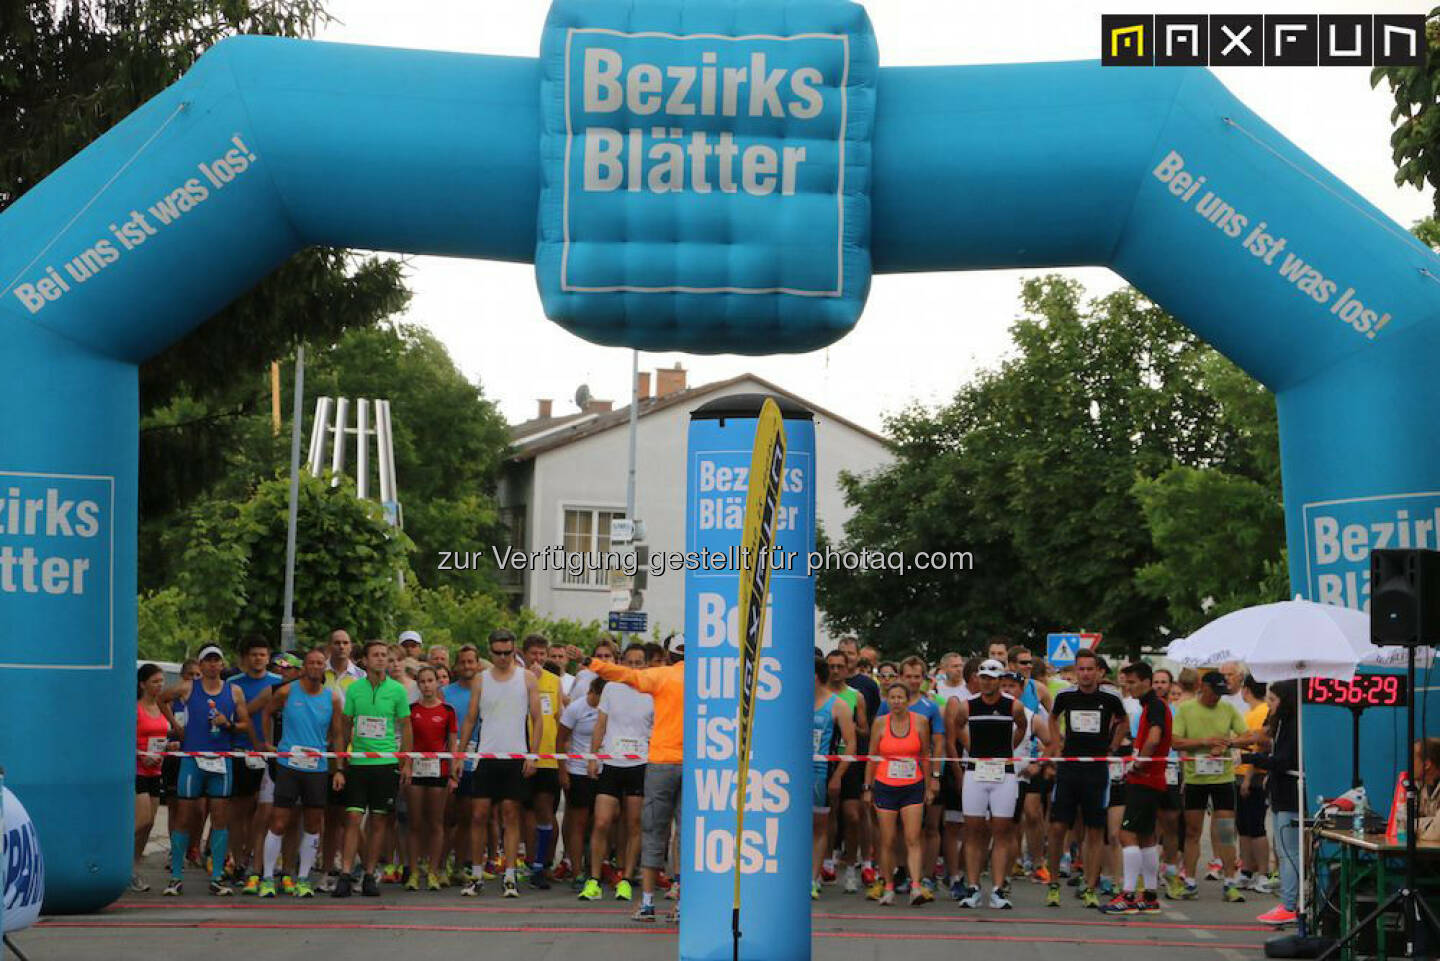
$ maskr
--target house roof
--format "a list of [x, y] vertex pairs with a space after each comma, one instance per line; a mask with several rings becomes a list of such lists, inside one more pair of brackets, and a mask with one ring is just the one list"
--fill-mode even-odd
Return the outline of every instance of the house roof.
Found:
[[[583, 413], [544, 419], [533, 419], [511, 427], [512, 452], [509, 459], [513, 462], [531, 460], [541, 454], [612, 429], [628, 425], [631, 411], [628, 406], [602, 413]], [[843, 425], [889, 447], [891, 443], [888, 439], [843, 417], [821, 407], [752, 373], [743, 373], [735, 377], [640, 400], [637, 409], [637, 419], [680, 405], [694, 404], [703, 398], [746, 382], [757, 384], [765, 390], [792, 400], [807, 407], [822, 417]]]

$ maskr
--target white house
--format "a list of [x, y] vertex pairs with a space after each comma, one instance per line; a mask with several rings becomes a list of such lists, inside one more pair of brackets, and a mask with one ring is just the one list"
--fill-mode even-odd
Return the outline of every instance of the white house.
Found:
[[[540, 400], [537, 418], [512, 427], [513, 450], [500, 484], [500, 502], [509, 523], [512, 548], [531, 554], [554, 547], [569, 552], [609, 552], [611, 520], [625, 517], [630, 408], [613, 409], [610, 401], [591, 401], [585, 410], [567, 416], [553, 416], [550, 400]], [[892, 462], [886, 439], [751, 373], [692, 388], [686, 386], [686, 373], [679, 365], [657, 371], [652, 395], [649, 372], [640, 374], [637, 431], [636, 516], [644, 522], [646, 542], [654, 552], [685, 550], [686, 445], [690, 411], [726, 395], [762, 392], [789, 397], [815, 413], [817, 514], [831, 538], [838, 538], [852, 512], [844, 503], [837, 477], [842, 470], [863, 475]], [[630, 584], [621, 574], [538, 570], [501, 572], [521, 603], [546, 616], [604, 623], [612, 607], [612, 590]], [[652, 631], [683, 631], [683, 571], [650, 578], [643, 596]], [[817, 619], [817, 643], [828, 648], [827, 640]]]

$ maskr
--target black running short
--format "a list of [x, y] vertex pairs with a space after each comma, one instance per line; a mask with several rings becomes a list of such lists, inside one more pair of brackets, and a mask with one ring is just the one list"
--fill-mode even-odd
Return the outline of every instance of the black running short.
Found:
[[1108, 765], [1103, 762], [1073, 762], [1061, 765], [1058, 769], [1049, 814], [1051, 823], [1073, 824], [1078, 813], [1087, 827], [1102, 828], [1107, 827], [1107, 813], [1110, 784]]
[[399, 785], [399, 772], [397, 764], [388, 763], [369, 765], [349, 765], [345, 770], [344, 805], [347, 812], [366, 811], [376, 815], [388, 815], [395, 811]]
[[313, 809], [327, 806], [333, 778], [327, 770], [300, 771], [280, 764], [276, 770], [275, 779], [274, 807], [293, 810], [297, 806]]
[[598, 779], [597, 794], [616, 798], [643, 797], [646, 765], [642, 764], [631, 767], [617, 767], [610, 764], [605, 764]]
[[1186, 783], [1183, 788], [1184, 796], [1184, 807], [1186, 811], [1203, 811], [1209, 806], [1216, 812], [1232, 812], [1236, 810], [1235, 786], [1233, 781], [1217, 784], [1200, 784]]
[[1147, 785], [1133, 784], [1126, 784], [1126, 804], [1121, 829], [1141, 837], [1154, 838], [1159, 812], [1165, 793]]

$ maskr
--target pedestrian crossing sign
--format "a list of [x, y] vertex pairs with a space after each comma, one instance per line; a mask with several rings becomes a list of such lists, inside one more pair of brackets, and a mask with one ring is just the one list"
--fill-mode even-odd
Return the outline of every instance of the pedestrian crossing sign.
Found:
[[1049, 633], [1047, 637], [1047, 659], [1052, 667], [1062, 667], [1072, 665], [1075, 661], [1075, 655], [1082, 645], [1080, 635], [1075, 633]]

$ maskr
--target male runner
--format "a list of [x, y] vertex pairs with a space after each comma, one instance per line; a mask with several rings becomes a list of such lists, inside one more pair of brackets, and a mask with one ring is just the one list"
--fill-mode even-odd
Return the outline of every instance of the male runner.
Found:
[[[398, 792], [410, 779], [411, 759], [350, 757], [338, 759], [332, 782], [335, 790], [343, 792], [347, 822], [342, 860], [342, 873], [332, 895], [340, 899], [352, 894], [351, 869], [360, 845], [362, 818], [370, 813], [361, 889], [363, 895], [377, 898], [380, 894], [376, 869], [394, 814]], [[347, 686], [344, 699], [341, 744], [348, 744], [354, 752], [408, 753], [411, 749], [410, 702], [406, 688], [388, 676], [389, 646], [382, 640], [368, 640], [364, 646], [366, 677]]]
[[964, 850], [969, 887], [959, 901], [960, 907], [977, 908], [981, 901], [979, 884], [985, 856], [985, 823], [988, 814], [991, 843], [991, 909], [1009, 909], [1013, 906], [1007, 895], [1009, 868], [1012, 859], [1013, 827], [1018, 799], [1018, 783], [1011, 759], [1025, 738], [1027, 723], [1023, 704], [1000, 691], [1000, 679], [1005, 670], [1003, 662], [988, 658], [977, 671], [981, 692], [977, 697], [959, 700], [955, 713], [955, 728], [949, 739], [952, 749], [961, 748], [969, 759], [963, 765], [965, 772], [962, 787], [965, 841]]
[[[471, 697], [460, 732], [459, 743], [468, 743], [479, 725], [479, 752], [503, 755], [529, 754], [529, 735], [543, 728], [537, 677], [517, 663], [518, 648], [513, 633], [499, 628], [488, 636], [492, 667], [473, 678]], [[478, 761], [472, 780], [471, 794], [473, 801], [470, 833], [469, 880], [461, 892], [466, 897], [478, 896], [483, 890], [483, 868], [487, 830], [493, 805], [499, 801], [503, 835], [503, 866], [502, 895], [511, 899], [519, 896], [516, 874], [521, 838], [521, 806], [528, 797], [527, 782], [536, 769], [534, 760], [505, 757]]]
[[[269, 816], [269, 802], [258, 804], [263, 782], [270, 780], [267, 761], [263, 758], [247, 757], [235, 761], [230, 815], [237, 832], [234, 854], [238, 877], [245, 877], [242, 895], [257, 895], [260, 885], [258, 853]], [[228, 680], [239, 687], [245, 699], [247, 712], [251, 720], [249, 745], [257, 746], [268, 743], [262, 732], [262, 714], [274, 687], [281, 683], [281, 677], [269, 670], [271, 647], [263, 636], [252, 634], [243, 639], [240, 646], [240, 659], [243, 671]], [[265, 787], [273, 788], [273, 781]]]
[[[554, 852], [556, 802], [560, 795], [559, 764], [555, 759], [540, 759], [529, 779], [525, 821], [525, 831], [531, 864], [530, 884], [537, 889], [546, 890], [551, 887], [548, 875], [551, 860]], [[542, 723], [531, 731], [530, 743], [538, 754], [554, 754], [558, 720], [567, 702], [563, 693], [560, 676], [547, 668], [551, 644], [542, 634], [530, 634], [523, 641], [524, 666], [536, 677]]]
[[[200, 798], [208, 798], [211, 827], [210, 844], [213, 871], [208, 891], [215, 896], [232, 896], [233, 890], [222, 881], [228, 845], [233, 771], [232, 759], [225, 757], [181, 757], [177, 785], [177, 822], [171, 829], [171, 879], [164, 892], [167, 897], [181, 895], [184, 860], [192, 831], [198, 832], [202, 824]], [[225, 660], [219, 646], [207, 643], [198, 654], [200, 677], [196, 680], [183, 680], [160, 695], [159, 704], [181, 704], [187, 717], [180, 749], [187, 752], [227, 752], [233, 749], [236, 734], [248, 743], [250, 723], [243, 694], [239, 686], [220, 679]]]
[[[613, 755], [640, 755], [640, 760], [591, 761], [586, 764], [598, 777], [591, 840], [591, 874], [578, 896], [582, 900], [593, 901], [603, 897], [601, 873], [609, 848], [612, 828], [618, 820], [623, 829], [620, 853], [621, 870], [615, 884], [615, 899], [629, 901], [633, 895], [630, 879], [636, 870], [641, 848], [646, 761], [654, 722], [654, 698], [627, 685], [606, 683], [598, 705], [599, 711], [591, 742], [598, 746], [594, 753]], [[625, 649], [621, 663], [632, 670], [644, 670], [646, 661], [644, 646], [633, 643]]]
[[[844, 828], [843, 847], [849, 854], [844, 886], [845, 893], [854, 893], [874, 882], [873, 842], [876, 832], [874, 807], [862, 800], [866, 764], [852, 764], [841, 783], [841, 805]], [[836, 650], [845, 655], [847, 666], [847, 684], [859, 693], [863, 703], [863, 715], [856, 714], [857, 738], [856, 754], [865, 755], [869, 751], [871, 722], [876, 716], [882, 701], [880, 689], [873, 677], [863, 671], [857, 638], [846, 636], [838, 640]], [[861, 866], [859, 877], [855, 876], [857, 866]]]
[[1186, 876], [1183, 898], [1192, 899], [1198, 896], [1197, 875], [1200, 839], [1208, 806], [1212, 819], [1212, 844], [1223, 873], [1226, 867], [1236, 871], [1235, 876], [1223, 880], [1222, 899], [1232, 903], [1243, 902], [1236, 863], [1236, 795], [1232, 747], [1255, 743], [1260, 737], [1249, 732], [1243, 717], [1225, 698], [1229, 684], [1221, 672], [1209, 671], [1201, 677], [1197, 696], [1180, 704], [1175, 713], [1173, 725], [1174, 743], [1179, 751], [1204, 755], [1184, 762], [1184, 809], [1185, 828], [1184, 857]]
[[[1050, 740], [1048, 713], [1043, 707], [1037, 712], [1025, 707], [1027, 726], [1017, 756], [1032, 759], [1016, 770], [1019, 792], [1019, 805], [1017, 812], [1021, 830], [1019, 837], [1023, 837], [1026, 845], [1022, 872], [1038, 883], [1048, 883], [1050, 878], [1044, 864], [1045, 809], [1053, 784], [1053, 767], [1043, 763], [1044, 747]], [[1001, 691], [1019, 701], [1026, 678], [1017, 672], [1009, 671], [1001, 677]]]
[[[837, 655], [838, 669], [833, 671], [827, 659], [815, 659], [814, 699], [811, 729], [813, 754], [830, 754], [836, 747], [837, 742], [842, 745], [855, 743], [854, 706], [831, 687], [831, 678], [840, 679], [844, 666], [844, 655]], [[812, 900], [819, 900], [822, 880], [821, 873], [822, 862], [830, 845], [829, 820], [832, 795], [838, 799], [841, 781], [852, 762], [847, 760], [838, 762], [812, 761]], [[841, 679], [840, 684], [845, 691], [855, 695]]]
[[[467, 862], [471, 856], [470, 834], [472, 819], [473, 793], [473, 778], [477, 762], [471, 758], [463, 763], [462, 773], [458, 786], [447, 801], [447, 824], [452, 825], [451, 849], [458, 861]], [[472, 687], [477, 674], [489, 663], [481, 661], [477, 648], [471, 644], [464, 644], [457, 650], [454, 668], [454, 680], [442, 689], [442, 699], [455, 710], [457, 718], [462, 720], [466, 717], [471, 700]], [[467, 741], [458, 741], [460, 750], [470, 752], [478, 751], [480, 730], [478, 723]], [[435, 868], [437, 874], [445, 873], [444, 883], [449, 884], [455, 880], [438, 864]]]
[[[1128, 695], [1140, 703], [1138, 727], [1134, 736], [1134, 760], [1126, 765], [1126, 804], [1118, 836], [1122, 851], [1123, 876], [1121, 888], [1114, 898], [1100, 907], [1102, 913], [1116, 915], [1143, 913], [1158, 914], [1159, 850], [1156, 831], [1159, 812], [1166, 799], [1166, 771], [1172, 736], [1172, 720], [1168, 707], [1152, 690], [1153, 671], [1149, 665], [1141, 661], [1126, 666], [1122, 673]], [[1137, 883], [1144, 881], [1144, 895], [1137, 895]]]
[[[654, 703], [654, 721], [646, 766], [642, 820], [642, 903], [631, 919], [643, 923], [655, 923], [654, 894], [667, 859], [672, 825], [678, 817], [681, 799], [684, 732], [684, 641], [678, 641], [668, 653], [669, 664], [639, 670], [592, 659], [587, 666], [609, 682], [618, 682], [652, 696]], [[584, 653], [570, 645], [566, 655], [573, 661], [584, 661]], [[679, 904], [670, 915], [678, 921]]]
[[1022, 679], [1022, 692], [1020, 698], [1025, 707], [1032, 712], [1039, 712], [1042, 708], [1048, 714], [1053, 704], [1053, 694], [1048, 685], [1038, 684], [1033, 678], [1035, 655], [1024, 645], [1015, 645], [1010, 648], [1007, 657], [1007, 662], [1010, 670], [1019, 674]]
[[[257, 892], [262, 899], [275, 897], [274, 873], [294, 808], [302, 807], [302, 832], [294, 896], [302, 899], [315, 896], [309, 877], [317, 858], [332, 772], [336, 763], [314, 755], [276, 758], [275, 797], [263, 846], [263, 878]], [[278, 752], [325, 752], [328, 745], [342, 743], [343, 702], [337, 690], [325, 687], [326, 651], [317, 647], [306, 654], [300, 680], [275, 689], [264, 707], [263, 723], [265, 750], [275, 750], [273, 734], [277, 720], [282, 721]]]
[[[835, 842], [844, 822], [843, 829], [853, 834], [859, 832], [861, 800], [858, 792], [851, 805], [854, 815], [852, 819], [845, 806], [845, 784], [851, 769], [862, 768], [862, 780], [858, 787], [863, 792], [863, 764], [849, 763], [844, 769], [842, 778], [833, 782], [834, 789], [826, 805], [831, 809], [827, 815], [827, 856], [822, 863], [821, 874], [825, 883], [832, 883], [837, 876], [836, 855], [846, 866], [846, 893], [855, 893], [860, 888], [855, 860], [846, 861], [843, 850], [837, 851]], [[832, 749], [822, 753], [855, 754], [858, 740], [863, 734], [868, 734], [868, 719], [860, 692], [848, 684], [849, 667], [846, 655], [838, 649], [830, 652], [825, 659], [827, 671], [826, 685], [828, 690], [846, 704], [856, 736], [847, 741], [838, 739]], [[830, 762], [829, 767], [832, 773], [838, 768], [838, 762]]]
[[[1066, 834], [1079, 813], [1085, 827], [1083, 848], [1084, 884], [1079, 895], [1085, 907], [1099, 907], [1097, 888], [1107, 823], [1109, 772], [1107, 762], [1094, 762], [1060, 762], [1057, 768], [1056, 783], [1051, 804], [1047, 859], [1051, 881], [1047, 890], [1046, 906], [1060, 906], [1059, 866]], [[1110, 756], [1128, 732], [1124, 707], [1119, 696], [1099, 688], [1101, 674], [1098, 655], [1084, 648], [1076, 653], [1075, 670], [1076, 684], [1055, 695], [1049, 756], [1076, 757]], [[1064, 729], [1062, 745], [1058, 728]]]

